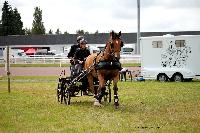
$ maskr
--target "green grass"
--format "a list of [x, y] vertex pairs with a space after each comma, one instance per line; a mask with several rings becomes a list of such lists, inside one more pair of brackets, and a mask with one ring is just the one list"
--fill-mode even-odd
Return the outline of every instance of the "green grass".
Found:
[[119, 88], [120, 108], [116, 110], [113, 106], [113, 101], [110, 103], [103, 102], [104, 107], [93, 107], [93, 97], [85, 96], [72, 98], [72, 102], [70, 106], [63, 105], [57, 102], [55, 89], [57, 85], [57, 83], [53, 81], [58, 77], [51, 77], [48, 79], [52, 82], [41, 82], [42, 80], [46, 81], [47, 77], [37, 77], [38, 82], [30, 83], [32, 82], [17, 82], [18, 79], [27, 80], [37, 79], [34, 77], [12, 77], [13, 81], [11, 84], [11, 93], [7, 93], [7, 83], [0, 78], [0, 132], [80, 132], [200, 132], [200, 81], [177, 83], [170, 82], [166, 83], [160, 83], [155, 81], [137, 82], [119, 82]]
[[[14, 67], [58, 67], [61, 65], [59, 64], [12, 64], [9, 66]], [[140, 63], [126, 63], [121, 65], [124, 67], [135, 67], [140, 66]], [[63, 67], [68, 67], [71, 65], [67, 63], [66, 64], [62, 64]], [[4, 64], [0, 64], [0, 67], [4, 67]]]
[[121, 65], [123, 66], [121, 67], [138, 67], [142, 65], [139, 63], [125, 63]]

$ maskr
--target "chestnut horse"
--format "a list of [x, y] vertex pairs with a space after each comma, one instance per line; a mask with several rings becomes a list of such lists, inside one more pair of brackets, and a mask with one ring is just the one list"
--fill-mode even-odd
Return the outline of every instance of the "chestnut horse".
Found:
[[[118, 90], [117, 83], [119, 79], [119, 72], [121, 69], [121, 63], [119, 62], [120, 56], [120, 51], [122, 46], [123, 48], [123, 43], [121, 39], [120, 40], [121, 34], [121, 30], [119, 33], [115, 33], [113, 30], [111, 33], [110, 31], [110, 37], [107, 43], [106, 44], [104, 51], [102, 51], [99, 53], [95, 53], [88, 56], [85, 62], [84, 69], [86, 70], [92, 67], [94, 67], [92, 69], [87, 76], [89, 85], [89, 90], [93, 92], [94, 95], [95, 93], [95, 100], [94, 105], [97, 106], [101, 106], [101, 100], [102, 98], [105, 94], [105, 88], [106, 90], [105, 84], [108, 80], [113, 81], [114, 98], [114, 102], [115, 108], [118, 108], [119, 104], [118, 94]], [[94, 78], [98, 78], [99, 82], [99, 86], [97, 91], [94, 90], [93, 81]]]

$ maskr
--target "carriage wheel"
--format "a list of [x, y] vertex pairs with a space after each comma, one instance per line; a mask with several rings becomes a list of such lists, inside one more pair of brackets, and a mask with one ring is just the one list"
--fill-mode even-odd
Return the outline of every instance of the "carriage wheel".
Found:
[[62, 104], [64, 99], [66, 87], [66, 85], [62, 85], [61, 83], [61, 104]]
[[66, 105], [70, 105], [70, 100], [71, 96], [70, 95], [70, 91], [69, 90], [65, 90], [64, 99], [64, 101]]
[[[71, 91], [70, 96], [73, 97], [79, 94], [80, 90], [80, 88], [76, 86], [73, 86], [73, 89], [70, 89], [70, 93]], [[82, 97], [82, 94], [81, 95]]]
[[67, 105], [70, 105], [71, 94], [70, 89], [68, 83], [65, 83], [63, 86], [61, 98], [61, 104], [64, 99], [64, 103]]
[[61, 99], [61, 88], [60, 83], [58, 83], [57, 90], [57, 97], [59, 103]]

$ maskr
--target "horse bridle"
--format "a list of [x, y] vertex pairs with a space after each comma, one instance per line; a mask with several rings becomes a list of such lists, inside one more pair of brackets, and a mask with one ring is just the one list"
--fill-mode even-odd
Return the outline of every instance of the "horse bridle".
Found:
[[[115, 55], [114, 45], [113, 40], [110, 40], [109, 42], [111, 49], [111, 53], [108, 54], [116, 61], [116, 60], [120, 60], [116, 58]], [[120, 45], [122, 46], [120, 47], [123, 47], [123, 43], [122, 40]], [[120, 37], [119, 39], [121, 40]]]

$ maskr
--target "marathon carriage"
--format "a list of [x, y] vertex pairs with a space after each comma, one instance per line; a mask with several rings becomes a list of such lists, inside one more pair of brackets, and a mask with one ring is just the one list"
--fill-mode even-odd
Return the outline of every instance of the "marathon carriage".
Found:
[[[110, 90], [111, 81], [113, 81], [113, 86], [114, 94], [113, 92], [114, 100], [114, 104], [115, 108], [119, 108], [118, 88], [117, 84], [119, 79], [119, 72], [121, 69], [121, 63], [119, 62], [120, 56], [120, 51], [123, 46], [123, 42], [120, 37], [121, 37], [121, 32], [117, 33], [116, 34], [113, 30], [110, 34], [109, 40], [106, 43], [104, 50], [99, 53], [94, 53], [88, 56], [84, 64], [84, 68], [82, 72], [77, 75], [76, 76], [76, 72], [72, 66], [71, 69], [71, 76], [69, 77], [60, 77], [57, 89], [57, 93], [58, 101], [62, 103], [64, 102], [65, 104], [69, 105], [72, 96], [75, 96], [81, 92], [80, 81], [87, 76], [88, 82], [88, 87], [90, 91], [94, 94], [94, 100], [95, 98], [94, 105], [97, 106], [101, 106], [101, 101], [104, 96], [105, 99], [109, 98], [109, 102], [111, 102], [111, 88]], [[65, 71], [61, 72], [65, 75]]]
[[[78, 95], [83, 96], [81, 87], [82, 83], [81, 80], [86, 77], [88, 73], [90, 73], [93, 68], [95, 64], [93, 64], [89, 69], [85, 70], [84, 69], [81, 73], [77, 73], [77, 71], [73, 65], [70, 66], [70, 76], [68, 77], [66, 76], [65, 71], [65, 70], [62, 71], [58, 80], [57, 92], [57, 96], [58, 102], [63, 103], [67, 105], [70, 105], [71, 101], [71, 97], [74, 97]], [[104, 101], [107, 101], [108, 98], [110, 103], [111, 101], [111, 88], [110, 90], [111, 83], [112, 82], [108, 81], [105, 83], [106, 89], [104, 97]], [[93, 85], [96, 92], [99, 86], [99, 83], [97, 79], [96, 78]], [[88, 88], [87, 91], [89, 91]]]

